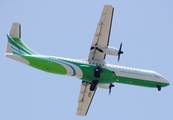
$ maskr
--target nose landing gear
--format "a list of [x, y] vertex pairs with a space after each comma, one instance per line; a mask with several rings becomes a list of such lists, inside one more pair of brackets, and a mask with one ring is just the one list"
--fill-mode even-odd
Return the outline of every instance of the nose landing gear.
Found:
[[158, 91], [161, 91], [161, 85], [158, 84], [157, 87]]

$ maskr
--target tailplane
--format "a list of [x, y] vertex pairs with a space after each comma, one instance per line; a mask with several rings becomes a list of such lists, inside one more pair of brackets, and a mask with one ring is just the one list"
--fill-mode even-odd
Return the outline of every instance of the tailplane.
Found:
[[21, 55], [29, 54], [27, 55], [38, 54], [32, 50], [25, 45], [21, 39], [21, 25], [18, 23], [13, 23], [11, 29], [9, 36], [7, 33], [8, 42], [7, 44], [7, 48], [6, 52], [9, 53], [11, 53]]

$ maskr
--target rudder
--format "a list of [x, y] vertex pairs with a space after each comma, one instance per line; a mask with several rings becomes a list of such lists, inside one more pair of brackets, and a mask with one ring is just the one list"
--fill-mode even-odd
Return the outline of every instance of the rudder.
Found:
[[21, 24], [17, 23], [13, 23], [11, 28], [10, 33], [9, 35], [13, 38], [21, 38]]

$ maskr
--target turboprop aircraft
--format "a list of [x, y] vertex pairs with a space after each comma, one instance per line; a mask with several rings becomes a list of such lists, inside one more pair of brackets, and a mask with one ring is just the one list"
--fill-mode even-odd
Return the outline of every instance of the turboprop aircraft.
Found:
[[21, 39], [21, 25], [18, 23], [13, 23], [10, 33], [6, 35], [8, 39], [7, 50], [5, 56], [40, 70], [52, 73], [69, 76], [73, 76], [81, 80], [81, 87], [78, 100], [77, 115], [84, 116], [87, 114], [89, 108], [97, 88], [104, 88], [109, 90], [109, 93], [111, 93], [111, 88], [114, 87], [113, 83], [121, 83], [140, 86], [153, 88], [157, 88], [159, 92], [162, 87], [168, 86], [169, 82], [163, 76], [158, 73], [154, 71], [127, 67], [115, 65], [110, 64], [105, 61], [106, 55], [110, 55], [117, 56], [120, 61], [120, 55], [123, 54], [122, 47], [122, 42], [120, 45], [119, 49], [109, 46], [109, 38], [110, 34], [114, 8], [110, 5], [105, 5], [102, 12], [101, 17], [99, 22], [92, 42], [87, 60], [81, 60], [65, 58], [53, 56], [48, 56], [40, 54], [35, 52], [25, 45]]

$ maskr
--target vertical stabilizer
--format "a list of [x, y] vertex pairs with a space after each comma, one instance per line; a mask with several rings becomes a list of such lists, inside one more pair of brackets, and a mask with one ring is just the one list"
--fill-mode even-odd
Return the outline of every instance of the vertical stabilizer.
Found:
[[21, 38], [21, 24], [17, 23], [13, 23], [11, 29], [11, 30], [9, 35], [13, 38]]
[[8, 53], [19, 54], [17, 55], [21, 54], [24, 55], [22, 54], [27, 54], [31, 55], [34, 54], [38, 54], [32, 50], [24, 44], [24, 43], [21, 39], [21, 24], [17, 23], [13, 23], [10, 31], [9, 35], [7, 34], [8, 41], [7, 46], [6, 52]]
[[[9, 35], [13, 38], [21, 38], [21, 24], [17, 23], [13, 23], [11, 28], [10, 33]], [[12, 53], [11, 46], [10, 48], [10, 44], [11, 43], [7, 42], [7, 47], [6, 52], [8, 53]]]

